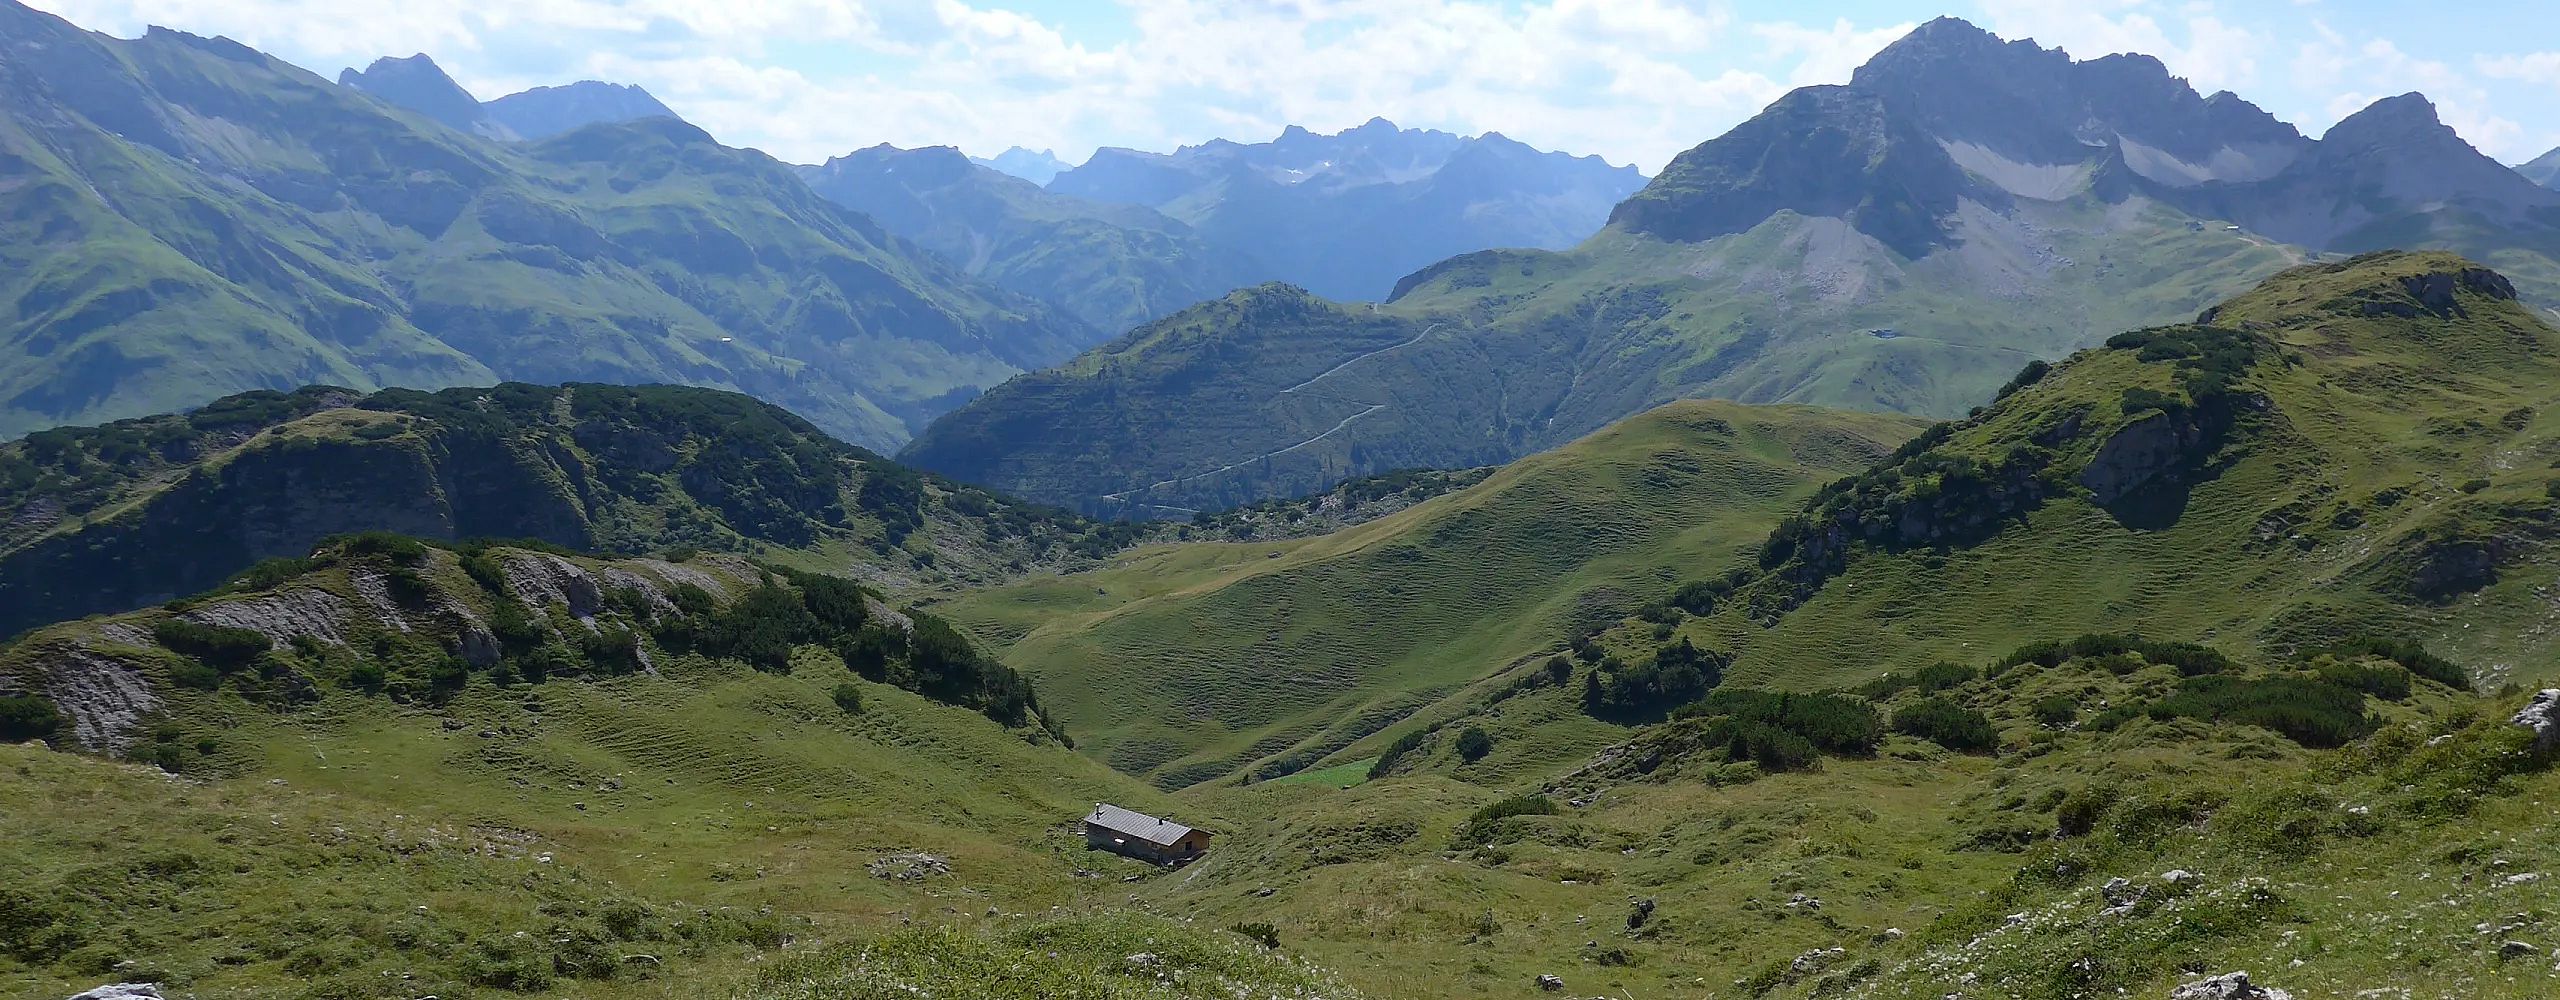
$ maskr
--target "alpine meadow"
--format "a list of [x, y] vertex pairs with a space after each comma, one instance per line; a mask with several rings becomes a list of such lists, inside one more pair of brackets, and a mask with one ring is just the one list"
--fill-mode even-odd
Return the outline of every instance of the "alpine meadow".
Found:
[[839, 0], [701, 7], [618, 0], [539, 5], [0, 0], [0, 995], [38, 1000], [1482, 1000], [2537, 1000], [2560, 994], [2560, 158], [2560, 36], [2518, 3], [2417, 20], [2339, 4], [1956, 4], [1525, 0], [1370, 5]]

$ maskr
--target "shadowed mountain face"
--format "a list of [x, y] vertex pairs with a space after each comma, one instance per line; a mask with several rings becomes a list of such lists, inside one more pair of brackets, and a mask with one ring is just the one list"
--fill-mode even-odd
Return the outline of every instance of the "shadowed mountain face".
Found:
[[[1695, 396], [1956, 416], [1982, 403], [2024, 363], [2060, 357], [2118, 331], [2182, 320], [2284, 268], [2322, 255], [2403, 246], [2455, 249], [2499, 268], [2534, 302], [2560, 294], [2560, 197], [2476, 152], [2417, 94], [2380, 101], [2313, 141], [2232, 94], [2200, 95], [2148, 56], [2082, 60], [1942, 18], [1884, 49], [1846, 85], [1798, 89], [1731, 132], [1689, 150], [1614, 211], [1611, 227], [1568, 252], [1504, 250], [1464, 254], [1413, 272], [1381, 306], [1339, 305], [1289, 290], [1259, 289], [1176, 315], [1064, 367], [991, 392], [929, 428], [907, 454], [920, 465], [1054, 502], [1171, 514], [1304, 490], [1405, 465], [1452, 467], [1498, 461], [1555, 445], [1666, 400]], [[1103, 157], [1059, 181], [1129, 192], [1174, 190], [1187, 174], [1179, 157]], [[1264, 148], [1208, 148], [1189, 154], [1263, 184], [1321, 137], [1293, 135]], [[1410, 161], [1365, 151], [1389, 135], [1373, 127], [1345, 134], [1341, 160], [1374, 177]]]
[[[489, 142], [320, 79], [236, 43], [158, 29], [135, 41], [96, 36], [14, 3], [0, 3], [0, 299], [14, 306], [0, 317], [0, 435], [191, 407], [235, 391], [314, 384], [436, 387], [504, 380], [687, 383], [740, 390], [789, 407], [846, 440], [886, 450], [959, 400], [1020, 371], [1063, 360], [1101, 336], [1070, 316], [975, 280], [808, 190], [788, 167], [752, 151], [729, 149], [674, 118], [601, 125], [526, 144]], [[400, 61], [357, 76], [392, 89], [443, 80], [428, 62]]]
[[1099, 330], [1123, 331], [1257, 280], [1264, 268], [1244, 255], [1215, 247], [1187, 226], [1144, 206], [1092, 201], [1043, 190], [1031, 182], [974, 162], [950, 147], [901, 150], [884, 144], [801, 169], [801, 174], [818, 194], [872, 217], [888, 230], [936, 253], [960, 269], [1008, 289], [1056, 303]]
[[1249, 254], [1269, 265], [1265, 275], [1338, 299], [1382, 299], [1403, 274], [1453, 254], [1499, 247], [1564, 248], [1598, 230], [1610, 206], [1644, 183], [1633, 167], [1612, 167], [1597, 158], [1540, 152], [1495, 133], [1472, 139], [1428, 130], [1405, 130], [1377, 119], [1333, 136], [1293, 126], [1270, 143], [1246, 144], [1220, 140], [1166, 154], [1109, 148], [1050, 182], [1051, 191], [1087, 199], [1152, 207], [1191, 226], [1212, 244]]

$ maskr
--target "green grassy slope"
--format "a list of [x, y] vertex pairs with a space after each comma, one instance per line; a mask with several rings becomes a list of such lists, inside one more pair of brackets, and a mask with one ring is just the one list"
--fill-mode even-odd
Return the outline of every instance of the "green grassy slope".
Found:
[[[2221, 394], [2199, 395], [2194, 364], [2136, 344], [2086, 353], [1993, 406], [1893, 472], [1871, 475], [1811, 508], [1765, 555], [1773, 579], [1749, 585], [1691, 627], [1701, 641], [1737, 651], [1739, 675], [1794, 684], [1828, 684], [2092, 627], [2279, 649], [2365, 631], [2421, 638], [2480, 666], [2485, 684], [2551, 678], [2547, 600], [2537, 592], [2553, 515], [2550, 467], [2560, 454], [2550, 415], [2560, 363], [2560, 333], [2534, 316], [2494, 274], [2444, 254], [2389, 254], [2287, 272], [2215, 311], [2210, 324], [2249, 355]], [[2137, 393], [2165, 393], [2166, 413]], [[2113, 481], [2120, 498], [2090, 488]]]
[[[686, 563], [558, 557], [520, 549], [414, 550], [380, 540], [344, 549], [318, 568], [179, 607], [49, 628], [0, 651], [0, 689], [46, 695], [68, 720], [54, 740], [155, 762], [180, 776], [31, 748], [2, 748], [0, 825], [12, 847], [0, 861], [9, 944], [0, 950], [0, 993], [63, 996], [111, 975], [157, 981], [204, 996], [367, 996], [388, 978], [443, 997], [557, 992], [609, 996], [691, 996], [780, 951], [866, 938], [910, 918], [926, 926], [1094, 905], [1113, 883], [1075, 873], [1120, 866], [1085, 854], [1071, 822], [1098, 799], [1163, 809], [1157, 794], [1066, 749], [1034, 725], [1006, 729], [927, 677], [924, 647], [894, 654], [874, 681], [815, 644], [757, 670], [723, 652], [716, 616], [683, 609], [686, 583], [746, 604], [758, 572], [737, 560], [705, 556]], [[252, 664], [164, 645], [171, 620], [227, 623], [282, 640]], [[644, 668], [636, 672], [573, 615], [580, 572], [613, 594], [589, 618], [604, 638], [637, 629]], [[872, 863], [911, 851], [945, 858], [950, 872], [905, 880], [872, 873]], [[507, 621], [509, 600], [531, 617], [524, 647]], [[473, 631], [492, 637], [503, 660], [476, 661]], [[499, 568], [508, 591], [491, 589], [471, 560]], [[900, 629], [875, 608], [869, 628]]]
[[490, 389], [359, 393], [326, 387], [228, 397], [193, 413], [44, 431], [0, 449], [0, 634], [99, 612], [118, 612], [212, 587], [264, 558], [305, 556], [320, 539], [349, 531], [395, 531], [441, 539], [528, 538], [576, 548], [636, 553], [682, 548], [789, 552], [793, 562], [900, 590], [1009, 579], [1034, 568], [1081, 565], [1135, 535], [1129, 528], [1099, 525], [923, 475], [832, 437], [777, 407], [732, 393], [696, 388], [505, 385]]
[[230, 42], [163, 30], [130, 41], [89, 34], [12, 2], [0, 7], [0, 24], [19, 44], [0, 63], [0, 171], [6, 171], [6, 300], [0, 335], [12, 362], [0, 371], [0, 435], [192, 407], [233, 392], [321, 384], [434, 387], [512, 380], [694, 383], [746, 391], [790, 406], [838, 435], [883, 450], [975, 388], [1067, 357], [1100, 336], [1076, 320], [976, 281], [810, 192], [786, 166], [669, 119], [604, 125], [517, 147], [458, 133]]
[[[1570, 996], [2155, 997], [2205, 974], [2239, 970], [2296, 996], [2540, 996], [2555, 984], [2547, 954], [2501, 957], [2505, 939], [2546, 946], [2552, 835], [2539, 816], [2560, 780], [2504, 719], [2521, 699], [2484, 699], [2422, 681], [2405, 701], [2363, 700], [2377, 734], [2333, 751], [2306, 747], [2252, 724], [2143, 717], [2102, 729], [2105, 704], [2133, 704], [2182, 683], [2177, 669], [2133, 658], [2128, 665], [2075, 660], [1961, 683], [1933, 695], [1987, 713], [1999, 740], [1996, 752], [1956, 753], [1925, 739], [1888, 734], [1872, 755], [1825, 756], [1799, 770], [1772, 772], [1708, 748], [1659, 741], [1682, 723], [1630, 731], [1585, 720], [1574, 683], [1479, 700], [1413, 751], [1394, 775], [1346, 790], [1273, 784], [1183, 794], [1257, 817], [1186, 878], [1152, 886], [1148, 903], [1201, 924], [1267, 920], [1284, 943], [1378, 994], [1420, 998], [1530, 995], [1534, 976], [1560, 975]], [[1472, 818], [1505, 796], [1545, 793], [1548, 812], [1477, 823]], [[1465, 763], [1450, 748], [1460, 724], [1486, 728], [1495, 747], [1481, 762]], [[2039, 724], [2030, 706], [2057, 697], [2077, 715], [2067, 723]], [[2109, 914], [2108, 882], [2121, 876], [2131, 907]], [[1906, 691], [1883, 700], [1885, 716], [1919, 700]]]
[[1007, 658], [1037, 677], [1087, 747], [1120, 768], [1178, 786], [1243, 770], [1279, 774], [1378, 729], [1583, 623], [1615, 620], [1700, 565], [1721, 565], [1756, 544], [1775, 518], [1820, 482], [1867, 463], [1917, 426], [1904, 418], [1694, 402], [1665, 407], [1563, 449], [1516, 463], [1475, 486], [1328, 536], [1280, 543], [1205, 543], [1137, 552], [1113, 567], [968, 595], [942, 609], [984, 634], [1009, 641]]

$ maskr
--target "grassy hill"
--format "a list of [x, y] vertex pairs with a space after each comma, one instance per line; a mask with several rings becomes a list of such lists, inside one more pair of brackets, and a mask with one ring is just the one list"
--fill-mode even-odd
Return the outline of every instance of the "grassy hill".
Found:
[[[63, 996], [115, 974], [213, 995], [367, 996], [388, 978], [442, 996], [558, 992], [634, 997], [746, 975], [750, 962], [896, 929], [978, 921], [984, 912], [1083, 914], [1112, 884], [1076, 872], [1117, 867], [1085, 855], [1071, 822], [1102, 798], [1162, 808], [1154, 792], [1063, 748], [1019, 684], [936, 623], [817, 577], [772, 580], [738, 559], [606, 560], [516, 548], [433, 548], [389, 535], [340, 542], [292, 576], [255, 575], [200, 601], [40, 630], [0, 650], [0, 687], [55, 707], [54, 742], [155, 764], [169, 772], [23, 747], [5, 747], [7, 810], [0, 992]], [[11, 740], [39, 729], [13, 711]]]
[[668, 118], [600, 125], [520, 146], [466, 135], [237, 44], [159, 28], [131, 41], [93, 34], [13, 2], [0, 4], [0, 32], [19, 42], [0, 63], [0, 297], [12, 305], [0, 318], [0, 436], [190, 408], [239, 391], [321, 384], [431, 388], [505, 380], [699, 384], [742, 391], [788, 406], [846, 440], [885, 450], [977, 388], [1068, 357], [1102, 336], [1071, 317], [976, 281], [808, 190], [789, 167]]
[[329, 387], [239, 395], [189, 413], [46, 431], [0, 446], [0, 609], [0, 634], [93, 613], [122, 611], [213, 587], [263, 559], [304, 556], [324, 537], [387, 530], [440, 539], [522, 538], [582, 549], [641, 554], [678, 549], [761, 552], [898, 589], [1006, 579], [1035, 567], [1078, 566], [1135, 537], [1132, 529], [1096, 524], [924, 475], [834, 438], [780, 408], [732, 393], [695, 388], [508, 384], [489, 389], [360, 393]]
[[1087, 748], [1119, 768], [1175, 787], [1247, 769], [1265, 776], [1287, 772], [1477, 680], [1579, 624], [1617, 620], [1700, 565], [1720, 565], [1739, 556], [1819, 483], [1870, 462], [1918, 426], [1905, 418], [1694, 402], [1659, 409], [1565, 448], [1518, 462], [1474, 486], [1328, 536], [1284, 542], [1192, 544], [1139, 550], [1107, 568], [971, 594], [938, 609], [1006, 644], [1006, 658], [1038, 678]]
[[1922, 447], [1830, 491], [1789, 524], [1686, 634], [1737, 654], [1737, 675], [1795, 685], [1825, 684], [2011, 647], [2045, 635], [2094, 627], [2281, 650], [2367, 633], [2417, 638], [2479, 666], [2483, 685], [2549, 678], [2548, 601], [2537, 592], [2553, 513], [2552, 465], [2560, 450], [2551, 420], [2560, 338], [2495, 274], [2446, 254], [2386, 254], [2288, 271], [2189, 325], [2125, 334], [2024, 385], [1977, 416], [1930, 433]]

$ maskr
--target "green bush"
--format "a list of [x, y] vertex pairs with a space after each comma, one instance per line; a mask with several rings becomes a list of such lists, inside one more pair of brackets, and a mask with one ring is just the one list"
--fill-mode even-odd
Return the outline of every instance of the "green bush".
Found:
[[2031, 713], [2039, 724], [2053, 728], [2067, 727], [2076, 719], [2078, 712], [2078, 700], [2066, 695], [2052, 695], [2040, 698], [2032, 704]]
[[2308, 747], [2335, 747], [2370, 733], [2377, 723], [2365, 710], [2362, 691], [2335, 686], [2315, 677], [2277, 676], [2244, 679], [2224, 676], [2189, 677], [2174, 693], [2149, 707], [2153, 719], [2195, 718], [2254, 725], [2276, 731]]
[[1401, 759], [1419, 748], [1428, 736], [1428, 730], [1416, 729], [1402, 734], [1383, 751], [1372, 765], [1368, 777], [1373, 780], [1387, 776]]
[[1275, 926], [1267, 922], [1250, 922], [1231, 925], [1228, 929], [1234, 933], [1256, 942], [1266, 949], [1277, 949], [1281, 946], [1279, 936]]
[[1481, 727], [1471, 726], [1461, 732], [1455, 743], [1455, 749], [1463, 762], [1472, 763], [1478, 761], [1490, 753], [1494, 746], [1494, 739]]
[[272, 650], [274, 644], [265, 634], [250, 629], [200, 624], [177, 618], [165, 618], [153, 624], [151, 631], [155, 641], [171, 651], [190, 658], [220, 673], [232, 673], [247, 669]]
[[2431, 653], [2417, 642], [2372, 636], [2356, 636], [2323, 650], [2342, 659], [2365, 656], [2387, 659], [2399, 664], [2414, 674], [2457, 689], [2470, 689], [2469, 672], [2459, 665]]
[[428, 547], [424, 542], [412, 537], [386, 532], [366, 532], [342, 536], [324, 541], [323, 545], [350, 557], [379, 556], [396, 564], [413, 566], [425, 561]]
[[1661, 648], [1643, 663], [1611, 669], [1607, 663], [1593, 673], [1586, 695], [1586, 711], [1598, 716], [1639, 718], [1660, 716], [1703, 697], [1721, 681], [1723, 671], [1732, 659], [1729, 654], [1699, 650], [1685, 637]]
[[1476, 810], [1456, 831], [1453, 841], [1461, 846], [1473, 846], [1491, 843], [1496, 837], [1504, 821], [1517, 817], [1560, 814], [1561, 810], [1553, 800], [1543, 795], [1527, 794], [1503, 799]]
[[[1724, 717], [1751, 723], [1795, 736], [1815, 749], [1843, 755], [1862, 756], [1872, 754], [1883, 737], [1884, 725], [1872, 705], [1858, 698], [1832, 693], [1802, 694], [1727, 687], [1714, 692], [1701, 701], [1674, 712], [1674, 719], [1704, 719]], [[1746, 739], [1764, 740], [1770, 737], [1746, 732]], [[1756, 749], [1751, 755], [1735, 755], [1736, 760], [1758, 758]]]
[[61, 728], [63, 721], [55, 706], [49, 699], [35, 695], [0, 695], [0, 741], [11, 742], [50, 738]]
[[1941, 698], [1926, 698], [1897, 710], [1892, 718], [1895, 731], [1929, 740], [1949, 749], [1961, 752], [1989, 751], [1998, 745], [1999, 737], [1997, 730], [1982, 712], [1966, 708]]
[[864, 705], [862, 690], [858, 684], [850, 681], [837, 684], [831, 692], [832, 699], [839, 709], [848, 714], [857, 714], [863, 711]]
[[2315, 664], [2315, 675], [2324, 683], [2337, 687], [2355, 690], [2389, 701], [2404, 701], [2412, 692], [2413, 675], [2408, 669], [2396, 663], [2363, 663], [2323, 659]]

